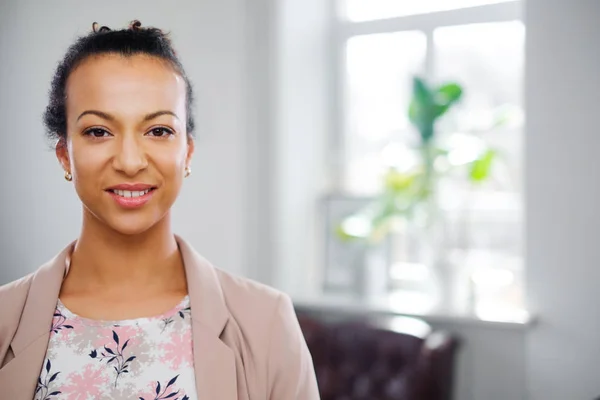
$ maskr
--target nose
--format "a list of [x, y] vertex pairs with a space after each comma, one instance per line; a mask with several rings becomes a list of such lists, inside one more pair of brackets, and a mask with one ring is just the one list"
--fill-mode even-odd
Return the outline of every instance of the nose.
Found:
[[146, 154], [143, 145], [137, 135], [132, 134], [120, 135], [119, 145], [115, 156], [113, 159], [113, 167], [118, 171], [132, 177], [134, 176], [146, 168], [148, 164]]

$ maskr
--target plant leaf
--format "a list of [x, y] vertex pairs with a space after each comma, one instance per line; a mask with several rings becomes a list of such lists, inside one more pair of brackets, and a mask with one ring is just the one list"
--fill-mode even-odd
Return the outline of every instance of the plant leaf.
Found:
[[430, 115], [430, 111], [433, 101], [431, 91], [424, 80], [416, 75], [413, 79], [413, 89], [412, 98], [410, 103], [408, 112], [409, 116], [409, 119], [417, 128], [421, 132], [426, 125], [432, 125], [432, 119]]
[[441, 86], [437, 89], [436, 98], [436, 103], [443, 105], [448, 105], [456, 102], [461, 99], [463, 93], [463, 89], [459, 84], [455, 83], [448, 83]]
[[424, 79], [416, 75], [413, 79], [413, 95], [418, 104], [425, 106], [430, 105], [432, 100], [432, 94], [430, 89]]
[[496, 153], [493, 149], [488, 149], [482, 156], [476, 160], [471, 164], [471, 168], [469, 176], [472, 181], [477, 182], [481, 182], [485, 180], [490, 176], [493, 164], [496, 157]]
[[126, 347], [127, 347], [128, 343], [130, 340], [129, 338], [123, 345], [122, 349], [121, 350], [122, 353]]
[[114, 355], [116, 354], [112, 351], [114, 350], [112, 350], [106, 346], [104, 346], [104, 349], [109, 353], [113, 355]]
[[128, 363], [134, 360], [135, 358], [136, 360], [136, 356], [132, 356], [128, 358], [125, 362], [126, 363]]
[[168, 387], [175, 383], [178, 378], [179, 375], [178, 375], [174, 377], [168, 382], [167, 387]]
[[48, 383], [49, 383], [55, 380], [57, 376], [58, 376], [60, 372], [56, 372], [49, 380]]
[[49, 372], [51, 368], [51, 364], [50, 359], [48, 359], [46, 365], [46, 371]]
[[160, 382], [157, 382], [156, 392], [157, 396], [160, 392], [161, 387]]
[[112, 333], [113, 331], [113, 338], [117, 345], [119, 344], [119, 338], [116, 332], [113, 329]]

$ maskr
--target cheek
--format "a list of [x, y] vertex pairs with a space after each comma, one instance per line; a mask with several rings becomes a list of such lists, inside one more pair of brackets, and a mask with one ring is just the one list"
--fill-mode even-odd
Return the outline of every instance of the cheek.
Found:
[[105, 164], [108, 157], [105, 150], [104, 152], [99, 148], [92, 148], [89, 146], [80, 146], [74, 145], [71, 150], [71, 161], [74, 177], [89, 177], [98, 175]]
[[163, 148], [162, 151], [153, 151], [151, 159], [153, 163], [163, 176], [167, 176], [171, 178], [182, 176], [185, 166], [186, 161], [185, 154], [185, 149], [178, 148], [166, 149]]

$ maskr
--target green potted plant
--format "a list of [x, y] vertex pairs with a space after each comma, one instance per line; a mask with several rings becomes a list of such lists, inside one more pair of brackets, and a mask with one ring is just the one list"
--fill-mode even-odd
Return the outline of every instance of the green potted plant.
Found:
[[[454, 150], [443, 146], [440, 142], [437, 123], [457, 105], [463, 96], [463, 88], [458, 83], [450, 82], [435, 86], [420, 77], [413, 77], [412, 96], [407, 112], [410, 122], [418, 134], [417, 146], [412, 150], [416, 156], [416, 162], [410, 169], [399, 169], [391, 166], [384, 175], [381, 193], [372, 200], [367, 206], [355, 213], [344, 218], [336, 228], [337, 236], [342, 240], [358, 240], [364, 242], [367, 248], [375, 248], [391, 235], [403, 230], [404, 235], [416, 235], [420, 245], [429, 246], [431, 255], [424, 263], [437, 263], [439, 255], [435, 254], [440, 239], [437, 230], [441, 213], [438, 195], [438, 184], [451, 169], [438, 168], [438, 165], [448, 165], [448, 160]], [[486, 146], [482, 146], [474, 157], [461, 165], [466, 173], [465, 178], [474, 184], [484, 182], [489, 176], [498, 152]], [[407, 232], [406, 226], [411, 226], [413, 231]]]

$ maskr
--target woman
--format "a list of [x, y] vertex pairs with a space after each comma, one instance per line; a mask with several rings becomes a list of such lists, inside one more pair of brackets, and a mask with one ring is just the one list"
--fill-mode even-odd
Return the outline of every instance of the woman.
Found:
[[44, 120], [51, 139], [56, 139], [56, 155], [65, 172], [65, 179], [72, 183], [83, 204], [83, 225], [79, 238], [33, 274], [0, 288], [0, 399], [175, 399], [231, 400], [236, 399], [318, 399], [313, 366], [289, 298], [274, 290], [216, 269], [171, 231], [170, 210], [190, 169], [194, 148], [191, 86], [167, 36], [157, 29], [143, 28], [137, 20], [126, 29], [117, 31], [94, 24], [92, 32], [74, 42], [56, 71]]

